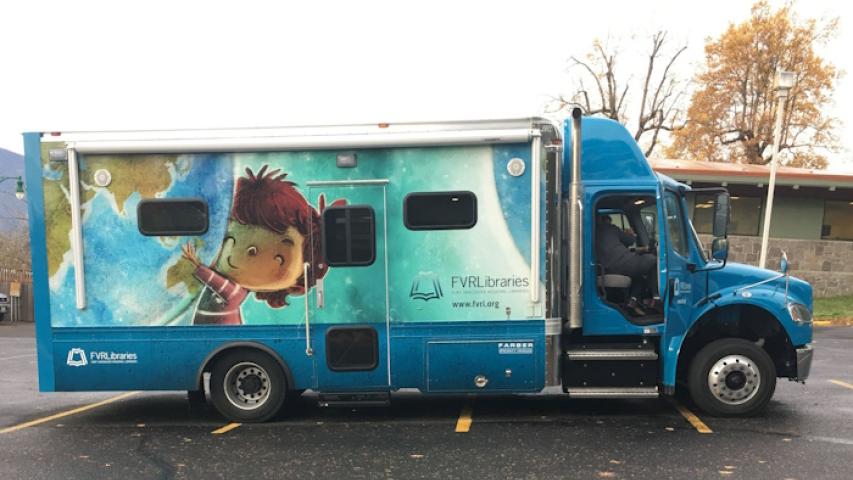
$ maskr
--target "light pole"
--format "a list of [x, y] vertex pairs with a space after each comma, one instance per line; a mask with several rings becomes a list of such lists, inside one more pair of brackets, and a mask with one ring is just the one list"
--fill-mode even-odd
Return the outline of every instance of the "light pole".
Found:
[[17, 199], [22, 200], [25, 198], [24, 187], [23, 181], [21, 176], [0, 176], [0, 183], [7, 180], [16, 180], [16, 186], [15, 195]]
[[777, 103], [774, 133], [774, 140], [771, 161], [770, 179], [768, 185], [768, 192], [765, 211], [759, 263], [759, 268], [765, 268], [766, 264], [769, 235], [775, 188], [775, 183], [778, 160], [778, 156], [782, 134], [782, 125], [785, 103], [790, 89], [794, 86], [795, 76], [794, 72], [778, 71], [776, 77], [776, 82], [775, 89], [777, 97]]

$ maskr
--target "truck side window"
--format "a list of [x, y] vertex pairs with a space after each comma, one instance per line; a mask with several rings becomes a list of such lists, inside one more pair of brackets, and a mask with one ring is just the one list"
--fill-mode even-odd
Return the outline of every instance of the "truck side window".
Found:
[[374, 210], [368, 206], [345, 206], [343, 207], [329, 207], [322, 214], [322, 238], [324, 258], [328, 266], [369, 266], [375, 261], [375, 217]]
[[413, 193], [407, 195], [404, 201], [404, 223], [409, 230], [432, 230], [465, 229], [471, 228], [477, 223], [477, 206], [476, 197], [472, 192], [460, 191], [458, 192], [435, 192]]
[[137, 220], [139, 232], [146, 236], [178, 236], [201, 235], [207, 232], [209, 223], [207, 202], [202, 199], [149, 199], [141, 200], [137, 208]]
[[685, 228], [684, 218], [678, 197], [674, 193], [667, 191], [665, 194], [664, 202], [667, 225], [667, 232], [672, 249], [684, 257], [687, 257], [689, 252], [688, 248], [687, 235]]

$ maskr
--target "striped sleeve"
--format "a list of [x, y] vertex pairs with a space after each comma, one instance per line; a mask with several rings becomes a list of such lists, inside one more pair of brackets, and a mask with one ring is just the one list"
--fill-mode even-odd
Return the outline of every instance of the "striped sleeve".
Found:
[[194, 276], [207, 285], [219, 295], [225, 298], [231, 298], [235, 292], [239, 289], [239, 286], [218, 273], [207, 266], [199, 265], [194, 273]]

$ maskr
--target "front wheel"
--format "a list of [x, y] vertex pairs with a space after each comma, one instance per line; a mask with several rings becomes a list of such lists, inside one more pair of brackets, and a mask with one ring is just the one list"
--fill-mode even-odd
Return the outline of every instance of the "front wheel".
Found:
[[249, 350], [239, 350], [228, 353], [216, 362], [211, 373], [210, 384], [211, 401], [217, 410], [228, 419], [237, 422], [263, 422], [275, 415], [283, 405], [287, 390], [286, 379], [282, 369], [275, 360], [265, 353]]
[[710, 414], [718, 416], [748, 416], [757, 414], [765, 409], [775, 391], [776, 377], [774, 364], [767, 352], [752, 342], [742, 339], [728, 338], [712, 342], [699, 351], [690, 366], [688, 376], [688, 384], [691, 398], [699, 408]]

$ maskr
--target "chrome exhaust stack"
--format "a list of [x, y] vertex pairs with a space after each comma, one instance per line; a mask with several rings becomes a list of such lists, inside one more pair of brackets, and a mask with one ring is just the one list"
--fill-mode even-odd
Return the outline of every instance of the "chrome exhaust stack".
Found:
[[583, 258], [582, 239], [582, 214], [583, 208], [582, 204], [580, 179], [581, 173], [581, 161], [582, 149], [581, 126], [582, 110], [575, 107], [572, 111], [572, 144], [571, 167], [571, 179], [569, 197], [569, 242], [568, 247], [569, 253], [568, 306], [568, 324], [571, 329], [578, 329], [583, 327], [582, 308], [582, 288], [583, 284], [582, 269]]

